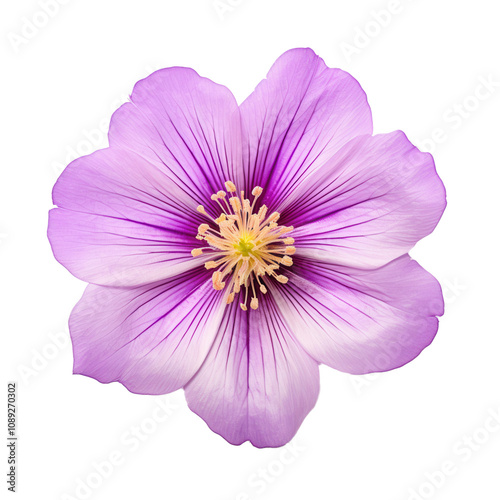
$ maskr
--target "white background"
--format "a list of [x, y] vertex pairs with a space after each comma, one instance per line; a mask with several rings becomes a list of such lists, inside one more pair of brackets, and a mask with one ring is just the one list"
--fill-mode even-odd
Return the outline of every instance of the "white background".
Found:
[[[48, 18], [37, 0], [1, 2], [1, 144], [0, 219], [2, 379], [19, 381], [19, 470], [17, 499], [199, 499], [209, 500], [284, 499], [401, 500], [427, 498], [458, 500], [500, 498], [500, 423], [493, 424], [493, 414], [500, 420], [498, 213], [500, 113], [499, 8], [494, 0], [399, 0], [342, 1], [242, 0], [221, 0], [219, 12], [210, 0], [66, 0], [55, 4]], [[53, 259], [46, 236], [47, 212], [51, 206], [51, 188], [64, 165], [73, 157], [105, 146], [106, 119], [127, 97], [135, 82], [159, 67], [187, 66], [233, 90], [239, 102], [250, 93], [282, 51], [299, 46], [310, 46], [332, 67], [341, 67], [355, 76], [368, 94], [377, 133], [401, 129], [420, 147], [434, 153], [438, 171], [448, 190], [448, 207], [436, 231], [418, 245], [411, 254], [443, 283], [447, 310], [434, 343], [413, 362], [393, 372], [370, 377], [354, 377], [321, 367], [321, 396], [287, 451], [229, 445], [186, 407], [182, 391], [158, 399], [172, 408], [167, 419], [154, 397], [133, 395], [118, 384], [102, 385], [92, 379], [72, 375], [72, 354], [67, 335], [67, 318], [85, 287]], [[94, 468], [111, 457], [117, 459], [112, 471]], [[135, 427], [141, 428], [142, 442], [132, 436]], [[7, 449], [2, 444], [1, 463], [6, 464]], [[488, 91], [481, 81], [497, 82]], [[4, 409], [1, 436], [6, 433]], [[2, 478], [2, 496], [8, 486]]]

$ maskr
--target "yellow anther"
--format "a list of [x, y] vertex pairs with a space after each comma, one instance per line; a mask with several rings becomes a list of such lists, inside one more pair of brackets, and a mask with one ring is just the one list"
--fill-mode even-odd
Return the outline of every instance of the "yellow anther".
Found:
[[239, 198], [235, 197], [231, 197], [229, 200], [233, 209], [235, 212], [239, 212], [241, 209], [241, 202]]
[[203, 206], [202, 205], [198, 205], [196, 210], [200, 213], [202, 214], [206, 214], [206, 212]]
[[280, 283], [285, 284], [288, 282], [288, 278], [282, 275], [278, 275], [276, 278]]
[[212, 274], [213, 288], [217, 290], [221, 290], [225, 287], [225, 282], [222, 282], [222, 273], [218, 271], [217, 271]]
[[256, 310], [258, 307], [258, 299], [255, 297], [254, 296], [251, 300], [250, 307], [254, 310]]
[[295, 241], [294, 238], [290, 237], [286, 237], [288, 238], [283, 239], [283, 243], [286, 245], [293, 245]]
[[247, 306], [245, 304], [241, 303], [240, 302], [240, 306], [243, 311], [247, 311]]
[[253, 188], [252, 193], [253, 196], [258, 197], [262, 194], [264, 188], [257, 186]]
[[215, 222], [220, 225], [222, 222], [226, 221], [226, 216], [225, 214], [221, 214], [221, 216], [219, 218], [215, 219]]
[[295, 254], [296, 250], [297, 249], [293, 246], [287, 246], [285, 249], [285, 254], [287, 255], [291, 255]]
[[226, 304], [231, 304], [234, 300], [235, 293], [234, 295], [234, 293], [231, 293], [227, 296], [226, 300]]
[[281, 263], [286, 266], [291, 266], [293, 263], [292, 257], [286, 256], [281, 259]]
[[203, 249], [201, 248], [196, 248], [191, 251], [192, 256], [195, 257], [202, 255], [203, 251]]
[[205, 234], [210, 227], [208, 224], [202, 224], [198, 227], [198, 231], [201, 235]]
[[205, 268], [208, 270], [216, 268], [218, 266], [217, 262], [213, 261], [210, 261], [205, 263]]
[[266, 216], [267, 210], [268, 210], [266, 205], [264, 205], [259, 209], [258, 216], [260, 221], [264, 220], [265, 216]]
[[267, 288], [263, 285], [260, 286], [260, 291], [264, 294], [268, 293], [267, 292]]
[[236, 187], [234, 183], [230, 181], [226, 181], [225, 184], [226, 189], [227, 191], [232, 193], [236, 192]]
[[226, 196], [226, 192], [222, 190], [218, 191], [217, 194], [218, 198], [224, 198]]

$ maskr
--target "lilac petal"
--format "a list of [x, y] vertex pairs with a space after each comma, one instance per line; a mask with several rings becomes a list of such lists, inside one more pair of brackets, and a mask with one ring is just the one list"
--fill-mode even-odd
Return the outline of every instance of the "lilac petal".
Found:
[[271, 297], [267, 296], [259, 302], [259, 310], [243, 312], [236, 303], [228, 306], [212, 348], [200, 370], [185, 388], [187, 401], [191, 409], [205, 420], [211, 429], [233, 444], [240, 444], [248, 439], [256, 447], [274, 447], [284, 445], [293, 437], [305, 417], [315, 404], [319, 390], [319, 370], [316, 362], [307, 355], [291, 333]]
[[297, 228], [293, 233], [298, 256], [359, 268], [374, 268], [379, 267], [408, 252], [419, 240], [433, 231], [447, 205], [444, 187], [436, 172], [432, 155], [419, 152], [401, 131], [383, 135], [358, 137], [341, 149], [331, 161], [304, 182], [277, 210], [282, 214], [282, 223], [291, 223]]
[[161, 280], [185, 271], [200, 264], [204, 259], [193, 259], [190, 250], [200, 245], [196, 239], [197, 227], [203, 220], [196, 210], [196, 201], [175, 186], [163, 172], [134, 153], [111, 149], [106, 149], [74, 161], [67, 167], [58, 180], [53, 191], [54, 203], [60, 207], [50, 212], [48, 235], [56, 258], [77, 277], [88, 282], [103, 285], [132, 286]]
[[359, 135], [372, 133], [372, 123], [371, 112], [364, 92], [357, 81], [347, 73], [339, 69], [331, 69], [310, 49], [294, 49], [283, 54], [274, 64], [267, 76], [241, 105], [242, 121], [246, 139], [243, 146], [247, 190], [257, 185], [265, 188], [263, 202], [272, 205], [281, 201], [304, 178], [322, 165], [349, 140]]
[[162, 169], [179, 187], [196, 195], [200, 203], [206, 203], [211, 194], [223, 188], [225, 181], [230, 180], [238, 184], [242, 183], [241, 160], [241, 124], [239, 108], [233, 94], [226, 88], [198, 75], [193, 69], [176, 67], [157, 71], [135, 85], [130, 102], [123, 105], [113, 114], [109, 134], [110, 146], [134, 151]]
[[219, 325], [225, 305], [221, 302], [222, 295], [214, 292], [205, 272], [193, 271], [162, 282], [135, 288], [118, 288], [89, 285], [82, 298], [75, 307], [70, 317], [70, 329], [74, 354], [74, 373], [89, 376], [103, 383], [119, 381], [132, 392], [144, 394], [163, 394], [174, 391], [184, 386], [201, 366], [211, 346]]
[[359, 374], [391, 370], [409, 362], [431, 343], [438, 329], [438, 321], [436, 317], [443, 314], [443, 299], [440, 286], [436, 279], [406, 255], [376, 270], [355, 270], [327, 263], [296, 259], [292, 272], [288, 273], [289, 281], [285, 286], [271, 286], [278, 306], [305, 350], [319, 362], [344, 372]]

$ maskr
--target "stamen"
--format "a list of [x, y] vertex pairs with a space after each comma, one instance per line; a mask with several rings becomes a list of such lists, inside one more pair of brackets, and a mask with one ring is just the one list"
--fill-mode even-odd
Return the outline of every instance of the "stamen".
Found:
[[259, 210], [258, 215], [259, 221], [263, 221], [266, 215], [267, 211], [267, 208], [264, 204]]
[[241, 202], [239, 198], [235, 197], [231, 197], [229, 200], [232, 207], [235, 212], [239, 212], [241, 209]]
[[263, 188], [258, 186], [253, 188], [252, 193], [253, 196], [258, 197], [262, 194], [263, 190]]
[[225, 282], [222, 282], [222, 277], [223, 279], [222, 273], [218, 271], [217, 271], [213, 273], [212, 277], [213, 285], [214, 289], [218, 290], [222, 290], [224, 288]]
[[236, 185], [231, 181], [225, 182], [226, 191], [221, 190], [211, 196], [211, 200], [219, 206], [222, 211], [221, 215], [215, 219], [208, 215], [204, 207], [200, 204], [196, 210], [200, 213], [207, 216], [211, 222], [202, 224], [198, 228], [196, 239], [205, 241], [208, 246], [201, 248], [196, 248], [191, 251], [193, 257], [198, 257], [210, 251], [215, 259], [203, 264], [207, 270], [215, 270], [212, 275], [213, 288], [220, 291], [226, 287], [225, 277], [230, 277], [225, 300], [226, 304], [230, 304], [235, 300], [235, 296], [245, 287], [245, 299], [240, 304], [241, 310], [248, 311], [249, 288], [251, 290], [250, 309], [257, 310], [259, 305], [258, 292], [264, 294], [268, 293], [268, 280], [274, 279], [285, 285], [288, 281], [287, 277], [276, 273], [281, 265], [290, 266], [294, 263], [290, 256], [295, 254], [294, 238], [282, 236], [294, 230], [292, 226], [278, 226], [280, 215], [277, 211], [267, 217], [268, 208], [263, 204], [254, 214], [255, 204], [264, 191], [259, 185], [250, 190], [254, 198], [252, 202], [246, 197], [244, 191], [240, 191], [238, 197]]
[[280, 214], [278, 212], [274, 212], [269, 216], [268, 221], [272, 223], [273, 222], [277, 222], [278, 218], [279, 220]]

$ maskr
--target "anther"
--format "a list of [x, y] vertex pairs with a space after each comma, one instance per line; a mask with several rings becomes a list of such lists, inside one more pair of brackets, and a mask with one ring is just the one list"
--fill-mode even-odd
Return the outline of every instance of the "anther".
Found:
[[254, 310], [256, 310], [258, 307], [258, 299], [255, 297], [254, 296], [251, 300], [250, 307]]
[[225, 287], [225, 282], [222, 282], [222, 273], [218, 271], [217, 271], [213, 273], [212, 278], [213, 284], [213, 288], [217, 290], [221, 290]]
[[207, 214], [203, 206], [202, 205], [198, 205], [196, 210], [200, 213], [206, 215]]
[[226, 181], [225, 184], [226, 189], [227, 191], [232, 193], [236, 192], [236, 187], [234, 183], [230, 181]]
[[285, 284], [288, 282], [288, 278], [282, 275], [278, 275], [276, 278], [280, 283]]
[[191, 251], [192, 256], [195, 257], [202, 255], [203, 251], [204, 250], [200, 248], [196, 248]]
[[258, 197], [262, 194], [264, 188], [257, 186], [253, 188], [252, 193], [253, 196]]
[[297, 249], [293, 246], [287, 246], [285, 249], [285, 254], [287, 255], [291, 255], [295, 254], [296, 250]]
[[291, 266], [293, 263], [292, 257], [286, 256], [281, 259], [281, 263], [286, 266]]
[[229, 200], [234, 211], [237, 212], [241, 210], [241, 202], [239, 198], [235, 197], [231, 197]]

